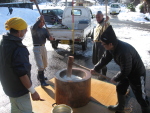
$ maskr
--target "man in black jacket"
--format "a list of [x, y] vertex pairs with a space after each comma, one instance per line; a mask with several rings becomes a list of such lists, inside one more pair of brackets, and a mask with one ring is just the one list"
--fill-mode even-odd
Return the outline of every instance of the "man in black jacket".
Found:
[[39, 95], [35, 90], [32, 85], [31, 78], [30, 79], [31, 73], [30, 74], [31, 66], [31, 65], [29, 61], [29, 53], [26, 47], [22, 44], [22, 40], [25, 35], [27, 31], [27, 24], [23, 19], [16, 17], [8, 20], [7, 21], [5, 24], [5, 28], [11, 32], [4, 35], [3, 35], [2, 39], [0, 42], [0, 80], [4, 91], [7, 96], [9, 96], [10, 101], [11, 105], [11, 113], [32, 113], [32, 107], [30, 99], [29, 92], [31, 93], [31, 96], [33, 100], [41, 100]]
[[140, 105], [141, 105], [142, 113], [150, 113], [150, 108], [148, 99], [146, 95], [145, 88], [146, 71], [143, 63], [138, 53], [135, 49], [134, 47], [133, 47], [129, 44], [122, 41], [118, 40], [112, 28], [112, 26], [109, 26], [103, 34], [102, 33], [101, 40], [102, 44], [106, 50], [105, 54], [99, 62], [99, 63], [95, 65], [94, 69], [91, 70], [92, 75], [93, 74], [104, 66], [108, 64], [112, 59], [120, 66], [121, 71], [114, 76], [111, 80], [112, 83], [117, 82], [117, 84], [116, 88], [118, 100], [118, 104], [114, 106], [108, 106], [108, 109], [114, 111], [122, 112], [124, 111], [125, 103], [125, 95], [129, 86], [130, 85], [137, 100]]

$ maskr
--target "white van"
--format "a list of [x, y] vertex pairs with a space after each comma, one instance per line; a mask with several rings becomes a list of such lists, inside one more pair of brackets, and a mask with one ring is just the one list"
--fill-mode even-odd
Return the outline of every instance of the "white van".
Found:
[[118, 15], [120, 13], [121, 9], [120, 5], [117, 3], [112, 3], [111, 5], [110, 3], [109, 12], [111, 15]]

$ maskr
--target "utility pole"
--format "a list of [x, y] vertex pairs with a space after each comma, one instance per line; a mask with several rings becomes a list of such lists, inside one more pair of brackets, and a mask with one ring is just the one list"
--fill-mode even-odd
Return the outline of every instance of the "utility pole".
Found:
[[56, 0], [55, 3], [56, 7], [57, 5], [58, 0]]
[[65, 0], [65, 5], [67, 8], [67, 0]]

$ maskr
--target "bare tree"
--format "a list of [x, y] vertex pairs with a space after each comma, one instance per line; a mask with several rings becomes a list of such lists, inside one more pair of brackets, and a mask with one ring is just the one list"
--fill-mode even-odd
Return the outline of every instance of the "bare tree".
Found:
[[150, 1], [148, 0], [143, 0], [143, 13], [150, 13]]

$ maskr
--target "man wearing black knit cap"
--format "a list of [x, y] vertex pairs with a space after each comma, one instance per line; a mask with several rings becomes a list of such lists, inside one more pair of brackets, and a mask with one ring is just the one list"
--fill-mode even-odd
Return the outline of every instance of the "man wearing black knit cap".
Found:
[[148, 99], [146, 95], [145, 88], [146, 71], [143, 63], [138, 53], [135, 49], [134, 47], [133, 47], [129, 44], [125, 42], [118, 40], [113, 29], [112, 30], [112, 26], [109, 26], [106, 30], [102, 35], [101, 37], [101, 41], [103, 46], [106, 50], [105, 54], [99, 62], [99, 63], [95, 65], [94, 69], [91, 69], [91, 73], [93, 74], [104, 66], [108, 64], [112, 59], [119, 65], [121, 70], [114, 76], [111, 80], [112, 83], [117, 82], [116, 88], [118, 101], [118, 104], [114, 106], [108, 106], [108, 109], [113, 111], [124, 112], [125, 102], [125, 95], [129, 86], [130, 85], [137, 100], [141, 107], [142, 111], [142, 113], [150, 113], [150, 107]]

